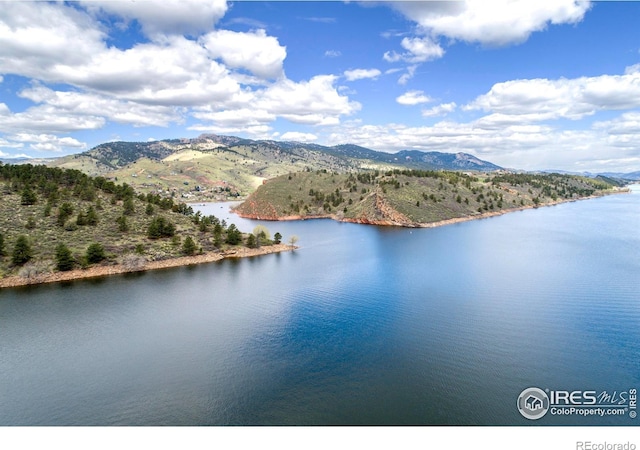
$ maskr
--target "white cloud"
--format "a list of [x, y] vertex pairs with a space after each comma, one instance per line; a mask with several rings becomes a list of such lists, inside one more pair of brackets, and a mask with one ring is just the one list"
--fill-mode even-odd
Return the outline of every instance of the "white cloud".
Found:
[[106, 49], [103, 40], [106, 36], [91, 18], [85, 13], [58, 3], [54, 4], [42, 2], [3, 2], [0, 11], [0, 73], [10, 73], [23, 75], [31, 78], [48, 79], [56, 75], [51, 73], [57, 66], [74, 67], [92, 59], [93, 55], [101, 53]]
[[426, 95], [425, 96], [423, 91], [416, 90], [412, 90], [405, 93], [396, 98], [396, 100], [399, 104], [406, 105], [415, 105], [423, 103], [427, 103], [432, 101], [432, 99]]
[[390, 4], [420, 26], [424, 33], [470, 42], [476, 42], [487, 45], [504, 45], [523, 42], [534, 32], [543, 30], [550, 24], [578, 23], [590, 7], [589, 1], [575, 0], [493, 0], [486, 2], [466, 0], [458, 2], [394, 2]]
[[401, 46], [408, 51], [400, 55], [394, 51], [384, 53], [383, 57], [386, 61], [391, 62], [405, 61], [412, 64], [425, 62], [431, 60], [440, 58], [444, 55], [444, 51], [437, 42], [428, 37], [416, 37], [412, 38], [406, 37], [401, 40]]
[[415, 73], [416, 70], [418, 66], [416, 65], [411, 65], [407, 67], [407, 72], [402, 75], [398, 80], [398, 84], [403, 85], [405, 85], [408, 81], [414, 77]]
[[0, 10], [0, 73], [11, 73], [46, 82], [69, 84], [82, 89], [89, 89], [117, 97], [124, 100], [170, 105], [180, 105], [207, 104], [213, 101], [230, 100], [241, 91], [240, 87], [227, 68], [211, 59], [205, 48], [197, 42], [178, 36], [168, 36], [153, 42], [141, 43], [124, 50], [106, 44], [106, 35], [101, 31], [101, 26], [86, 13], [73, 7], [57, 4], [37, 2], [5, 2]]
[[206, 50], [196, 42], [177, 36], [168, 38], [163, 44], [146, 43], [137, 45], [130, 49], [124, 51], [114, 48], [96, 55], [85, 63], [75, 66], [59, 66], [54, 71], [57, 75], [55, 81], [62, 81], [78, 86], [88, 88], [126, 100], [158, 105], [185, 106], [192, 106], [230, 100], [241, 91], [240, 85], [230, 74], [226, 67], [209, 58]]
[[[72, 5], [67, 3], [8, 2], [0, 11], [0, 73], [9, 73], [37, 80], [17, 94], [36, 105], [13, 114], [7, 105], [0, 103], [0, 132], [9, 133], [53, 134], [101, 128], [110, 122], [136, 126], [166, 126], [182, 122], [190, 115], [203, 122], [192, 125], [190, 129], [246, 132], [258, 134], [270, 132], [270, 123], [280, 117], [296, 123], [315, 125], [336, 125], [342, 116], [350, 115], [361, 108], [359, 103], [350, 101], [344, 90], [340, 91], [334, 86], [337, 76], [321, 75], [297, 82], [287, 79], [282, 68], [287, 49], [263, 30], [242, 33], [223, 30], [210, 30], [210, 24], [219, 19], [226, 10], [225, 4], [218, 1], [196, 7], [189, 2], [172, 2], [159, 9], [156, 3], [95, 1]], [[137, 20], [151, 39], [124, 49], [107, 45], [108, 37], [98, 19], [103, 20], [107, 14], [114, 14], [127, 20]], [[194, 40], [176, 33], [202, 33]], [[352, 74], [376, 76], [374, 72]], [[55, 83], [63, 86], [53, 89], [48, 86]]]
[[253, 139], [270, 139], [273, 134], [273, 130], [269, 125], [235, 126], [223, 126], [212, 124], [196, 124], [187, 128], [190, 130], [209, 133], [213, 133], [223, 135], [237, 134], [239, 133], [251, 135]]
[[352, 70], [348, 70], [344, 72], [345, 78], [349, 81], [353, 81], [361, 79], [374, 78], [378, 77], [381, 73], [381, 71], [377, 69], [356, 69]]
[[457, 106], [455, 102], [451, 102], [449, 103], [441, 104], [428, 109], [422, 111], [422, 117], [429, 117], [445, 115], [455, 110]]
[[331, 75], [318, 75], [307, 81], [296, 83], [287, 79], [282, 79], [262, 91], [256, 93], [256, 100], [253, 107], [264, 110], [297, 123], [303, 123], [320, 125], [325, 124], [336, 123], [341, 115], [351, 115], [362, 107], [359, 103], [350, 101], [348, 97], [339, 94], [334, 86], [336, 77]]
[[53, 152], [59, 152], [66, 148], [79, 149], [86, 149], [86, 144], [70, 137], [59, 137], [54, 135], [44, 134], [38, 134], [19, 133], [9, 138], [15, 142], [30, 143], [30, 148], [38, 151]]
[[0, 147], [16, 148], [20, 148], [24, 146], [25, 145], [21, 143], [17, 143], [9, 141], [3, 138], [0, 138]]
[[154, 36], [158, 34], [197, 34], [211, 30], [216, 22], [227, 12], [227, 0], [163, 0], [161, 5], [154, 1], [139, 0], [135, 1], [86, 0], [82, 2], [90, 11], [96, 13], [101, 10], [107, 13], [117, 15], [127, 20], [137, 20], [141, 25], [143, 30], [147, 35]]
[[27, 130], [34, 132], [59, 133], [63, 133], [87, 130], [93, 130], [101, 128], [105, 125], [106, 121], [103, 117], [75, 114], [63, 114], [58, 109], [45, 106], [38, 106], [19, 113], [13, 113], [9, 112], [4, 114], [0, 123], [0, 132], [21, 132]]
[[222, 59], [228, 67], [247, 69], [259, 77], [268, 78], [277, 78], [283, 76], [283, 62], [286, 56], [286, 47], [281, 46], [275, 37], [267, 36], [265, 30], [259, 30], [248, 33], [242, 33], [226, 30], [218, 30], [203, 36], [200, 41], [208, 51], [211, 57]]
[[634, 111], [623, 114], [612, 120], [597, 122], [593, 125], [594, 129], [604, 133], [605, 138], [609, 148], [614, 149], [622, 154], [616, 155], [616, 159], [620, 159], [620, 164], [626, 156], [628, 164], [631, 164], [630, 159], [635, 158], [635, 162], [636, 166], [640, 166], [640, 112]]
[[340, 51], [336, 50], [326, 50], [324, 54], [325, 57], [331, 57], [329, 58], [338, 57], [342, 55], [342, 54]]
[[581, 130], [563, 130], [545, 125], [505, 125], [499, 128], [487, 128], [479, 125], [477, 121], [466, 123], [442, 121], [430, 126], [413, 127], [401, 124], [367, 125], [348, 122], [330, 132], [327, 144], [331, 145], [349, 142], [382, 151], [393, 152], [405, 149], [413, 149], [425, 151], [465, 152], [505, 167], [529, 170], [558, 169], [581, 171], [593, 171], [604, 170], [623, 171], [640, 170], [640, 134], [634, 130], [640, 129], [640, 113], [625, 113], [616, 120], [600, 123], [591, 129]]
[[195, 118], [212, 122], [219, 126], [233, 127], [254, 126], [272, 122], [276, 120], [276, 115], [263, 110], [244, 108], [242, 109], [236, 109], [217, 111], [197, 111], [192, 114]]
[[[178, 108], [160, 105], [148, 105], [127, 101], [123, 101], [95, 94], [82, 93], [73, 91], [65, 92], [55, 91], [40, 85], [19, 92], [20, 97], [26, 98], [36, 103], [42, 103], [47, 107], [40, 107], [41, 110], [57, 111], [56, 115], [83, 115], [97, 117], [103, 117], [118, 123], [127, 124], [135, 126], [167, 126], [172, 122], [177, 122], [182, 119]], [[29, 111], [39, 110], [37, 106]]]
[[236, 132], [251, 132], [263, 135], [272, 129], [266, 125], [281, 117], [295, 123], [310, 125], [337, 125], [342, 115], [350, 115], [360, 109], [361, 105], [340, 94], [333, 84], [338, 77], [327, 75], [319, 75], [309, 80], [297, 83], [287, 79], [281, 79], [264, 89], [247, 93], [247, 98], [241, 103], [236, 104], [234, 109], [221, 109], [214, 105], [197, 109], [192, 116], [204, 122], [188, 128], [192, 130], [220, 132], [222, 130]]
[[516, 80], [495, 84], [488, 93], [480, 96], [463, 108], [467, 110], [482, 110], [493, 113], [484, 119], [487, 122], [505, 123], [512, 122], [531, 122], [563, 118], [576, 120], [603, 110], [622, 110], [640, 107], [640, 71], [629, 71], [623, 75], [605, 75], [594, 77], [582, 77], [574, 79], [559, 79], [555, 80], [541, 79]]
[[312, 142], [317, 140], [318, 136], [310, 133], [296, 132], [287, 132], [280, 136], [281, 140], [289, 141], [302, 142]]

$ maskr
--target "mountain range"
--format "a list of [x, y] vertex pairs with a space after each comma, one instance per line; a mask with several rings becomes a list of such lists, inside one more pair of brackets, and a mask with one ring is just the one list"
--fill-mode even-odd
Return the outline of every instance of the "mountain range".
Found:
[[[142, 192], [157, 192], [206, 200], [212, 199], [221, 200], [230, 197], [245, 196], [252, 192], [266, 180], [285, 174], [309, 170], [324, 170], [340, 173], [366, 169], [380, 169], [448, 170], [474, 172], [492, 172], [500, 170], [500, 166], [465, 153], [426, 152], [408, 149], [393, 153], [383, 152], [352, 144], [330, 146], [289, 141], [253, 140], [232, 136], [204, 134], [194, 138], [184, 138], [145, 142], [107, 142], [81, 153], [58, 158], [40, 159], [4, 160], [10, 163], [21, 163], [46, 164], [51, 166], [76, 169], [93, 176], [104, 176], [127, 183]], [[640, 180], [640, 171], [628, 174], [601, 174], [608, 177], [630, 180]], [[594, 177], [594, 174], [581, 174]]]
[[[142, 192], [154, 192], [173, 193], [198, 199], [220, 199], [231, 196], [245, 196], [252, 192], [266, 180], [285, 174], [309, 170], [323, 170], [340, 173], [366, 169], [390, 170], [395, 169], [479, 171], [486, 172], [501, 170], [499, 166], [464, 153], [423, 152], [412, 150], [404, 150], [397, 153], [385, 153], [351, 144], [332, 146], [286, 141], [244, 139], [239, 137], [210, 134], [204, 134], [196, 138], [171, 139], [151, 142], [110, 142], [99, 145], [85, 152], [46, 161], [49, 166], [78, 169], [90, 175], [100, 175], [126, 182]], [[204, 191], [210, 194], [208, 198], [203, 198]]]

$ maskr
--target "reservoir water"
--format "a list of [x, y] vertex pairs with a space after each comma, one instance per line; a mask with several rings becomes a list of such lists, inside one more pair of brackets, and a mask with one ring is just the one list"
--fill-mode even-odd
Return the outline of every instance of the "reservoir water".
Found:
[[[234, 221], [244, 232], [261, 223], [284, 236], [299, 235], [298, 251], [146, 273], [0, 291], [0, 425], [336, 425], [340, 424], [493, 425], [636, 425], [628, 400], [631, 390], [640, 388], [640, 188], [634, 185], [634, 193], [511, 213], [498, 217], [430, 229], [403, 229], [339, 223], [328, 220], [292, 222], [260, 222], [238, 219], [218, 204], [201, 207], [203, 212]], [[546, 415], [537, 421], [524, 418], [517, 409], [518, 396], [529, 386], [546, 391], [596, 391], [627, 399], [624, 416]]]

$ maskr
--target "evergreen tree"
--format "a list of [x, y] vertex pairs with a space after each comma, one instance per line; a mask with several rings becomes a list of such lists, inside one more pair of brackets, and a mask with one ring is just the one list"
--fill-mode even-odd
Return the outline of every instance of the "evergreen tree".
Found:
[[58, 216], [57, 222], [59, 226], [64, 226], [66, 220], [70, 217], [73, 212], [73, 206], [69, 203], [65, 202], [59, 207]]
[[218, 249], [222, 247], [223, 242], [222, 238], [222, 234], [221, 232], [215, 233], [214, 231], [214, 238], [213, 245]]
[[105, 251], [103, 246], [99, 243], [93, 243], [87, 248], [86, 255], [86, 259], [88, 263], [97, 263], [105, 259], [106, 257]]
[[77, 216], [76, 223], [79, 226], [83, 226], [87, 225], [87, 221], [86, 216], [84, 213], [85, 212], [80, 211]]
[[32, 250], [28, 240], [25, 235], [20, 235], [17, 239], [12, 255], [12, 261], [14, 265], [22, 265], [29, 261], [32, 257]]
[[182, 250], [185, 255], [193, 255], [196, 251], [196, 245], [194, 241], [191, 237], [192, 236], [187, 236], [183, 244]]
[[160, 216], [153, 219], [150, 224], [147, 231], [147, 236], [151, 239], [157, 239], [165, 237], [170, 237], [174, 236], [175, 232], [175, 225], [169, 221], [165, 218]]
[[282, 239], [282, 235], [278, 232], [277, 231], [274, 235], [274, 243], [276, 244], [280, 244]]
[[6, 252], [5, 245], [4, 236], [1, 232], [0, 235], [0, 257], [6, 256]]
[[98, 222], [98, 216], [95, 210], [92, 206], [89, 206], [89, 207], [86, 214], [86, 221], [87, 225], [94, 226], [96, 226]]
[[129, 226], [127, 222], [125, 215], [121, 216], [116, 219], [116, 223], [118, 224], [118, 230], [121, 232], [126, 232], [129, 230]]
[[126, 215], [133, 215], [135, 211], [133, 200], [130, 196], [124, 200], [123, 205], [123, 210], [124, 208], [123, 214]]
[[228, 227], [227, 231], [227, 235], [226, 242], [227, 243], [231, 245], [236, 245], [242, 242], [242, 235], [235, 225], [236, 224], [232, 224]]
[[27, 187], [22, 191], [21, 200], [21, 204], [24, 205], [32, 205], [36, 203], [37, 199], [36, 194], [28, 187]]
[[71, 252], [65, 244], [61, 243], [56, 247], [56, 254], [55, 252], [57, 270], [62, 271], [68, 271], [72, 269], [74, 265], [74, 260]]
[[151, 203], [147, 203], [146, 209], [145, 211], [146, 215], [150, 216], [154, 214], [154, 208], [152, 204]]
[[249, 234], [249, 235], [247, 239], [246, 246], [249, 248], [256, 248], [257, 246], [257, 239], [254, 234]]

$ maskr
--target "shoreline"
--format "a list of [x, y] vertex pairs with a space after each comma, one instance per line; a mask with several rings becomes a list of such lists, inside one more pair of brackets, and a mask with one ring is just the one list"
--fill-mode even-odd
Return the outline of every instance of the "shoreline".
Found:
[[199, 255], [180, 257], [157, 261], [148, 261], [142, 268], [128, 269], [121, 264], [106, 266], [97, 266], [84, 269], [76, 269], [64, 272], [52, 272], [27, 278], [16, 275], [0, 279], [0, 289], [62, 282], [130, 273], [140, 272], [208, 263], [220, 261], [224, 259], [251, 257], [296, 250], [298, 247], [285, 244], [276, 244], [253, 249], [244, 247], [220, 252], [210, 252]]
[[434, 228], [453, 224], [499, 216], [509, 213], [557, 205], [560, 204], [592, 199], [601, 198], [608, 195], [623, 194], [631, 193], [631, 190], [627, 188], [601, 194], [578, 198], [566, 199], [558, 200], [538, 205], [531, 205], [494, 211], [473, 214], [468, 216], [445, 219], [433, 222], [422, 223], [418, 222], [396, 222], [389, 219], [377, 220], [370, 220], [366, 218], [348, 218], [340, 217], [334, 214], [302, 216], [284, 216], [276, 218], [263, 217], [258, 215], [244, 214], [232, 209], [232, 212], [242, 218], [255, 220], [276, 221], [287, 221], [321, 219], [331, 219], [339, 222], [381, 226], [395, 226], [407, 228]]

